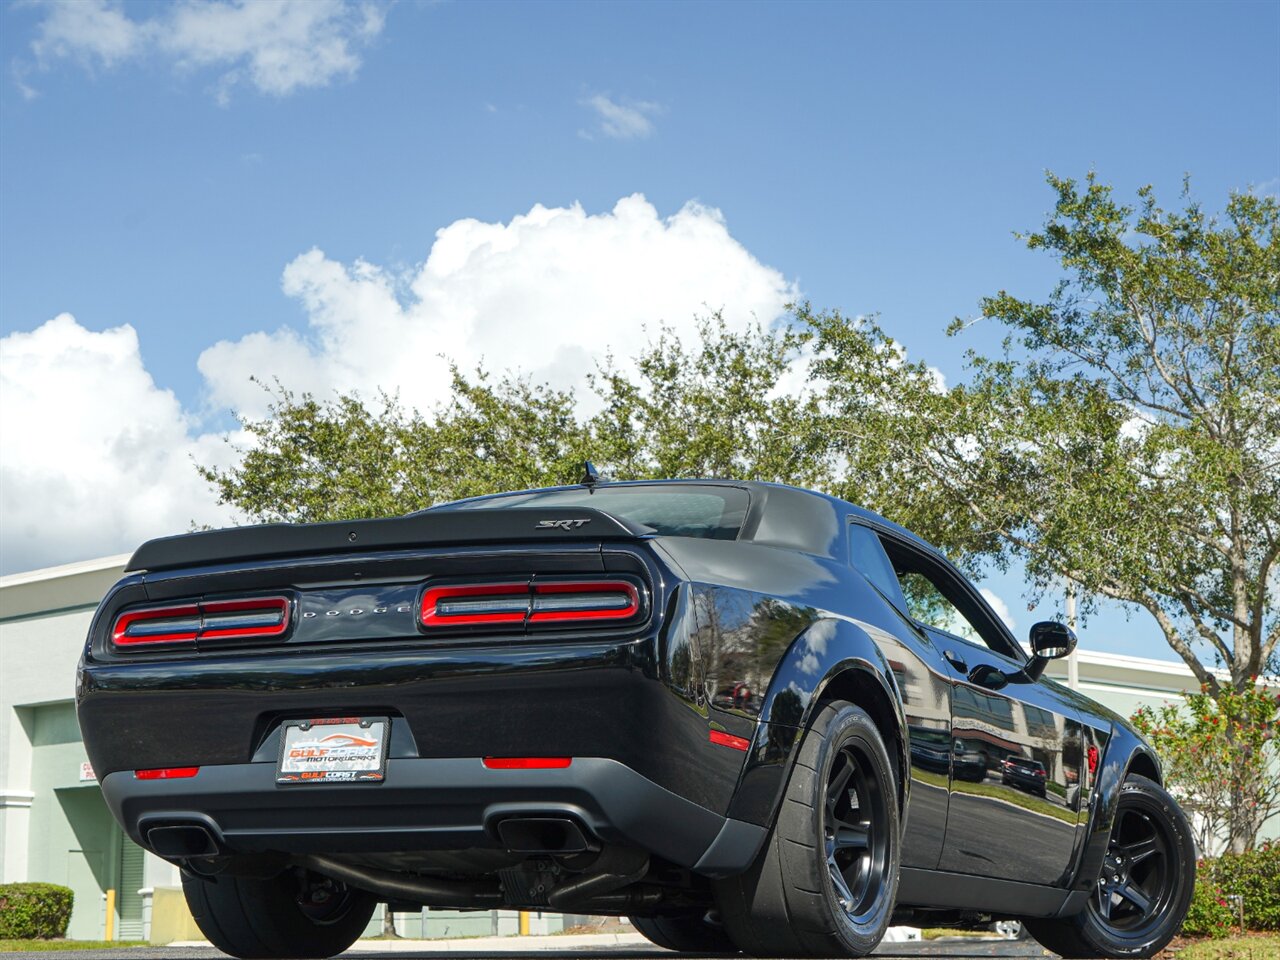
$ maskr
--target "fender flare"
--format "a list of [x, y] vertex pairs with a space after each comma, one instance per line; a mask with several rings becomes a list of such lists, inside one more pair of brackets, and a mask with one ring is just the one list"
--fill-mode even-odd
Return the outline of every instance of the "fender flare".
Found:
[[1078, 890], [1089, 890], [1100, 873], [1105, 856], [1119, 801], [1121, 787], [1135, 765], [1155, 771], [1157, 782], [1162, 782], [1161, 765], [1155, 752], [1139, 735], [1123, 722], [1113, 721], [1109, 737], [1098, 767], [1093, 793], [1091, 798], [1085, 837], [1072, 888]]
[[731, 817], [761, 824], [772, 823], [782, 800], [782, 793], [799, 750], [800, 738], [822, 703], [835, 691], [851, 689], [874, 698], [871, 702], [860, 702], [891, 742], [886, 742], [898, 782], [900, 809], [905, 810], [909, 788], [909, 743], [905, 715], [897, 682], [884, 655], [868, 633], [851, 620], [826, 615], [812, 622], [794, 639], [775, 668], [761, 706], [756, 748], [748, 759], [729, 809]]

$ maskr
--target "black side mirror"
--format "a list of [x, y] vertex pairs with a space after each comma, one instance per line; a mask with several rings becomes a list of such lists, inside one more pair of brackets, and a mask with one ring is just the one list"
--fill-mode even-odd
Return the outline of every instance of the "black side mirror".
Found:
[[1023, 672], [1032, 679], [1038, 679], [1049, 660], [1065, 657], [1075, 649], [1077, 641], [1074, 631], [1066, 625], [1055, 621], [1042, 621], [1031, 625], [1029, 636], [1032, 655]]

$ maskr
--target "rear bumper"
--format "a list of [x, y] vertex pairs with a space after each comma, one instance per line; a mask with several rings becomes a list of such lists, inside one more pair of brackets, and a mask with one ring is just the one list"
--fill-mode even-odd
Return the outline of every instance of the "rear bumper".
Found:
[[499, 824], [514, 817], [567, 819], [580, 827], [586, 837], [608, 844], [628, 844], [708, 876], [728, 876], [748, 868], [766, 835], [763, 827], [724, 817], [666, 789], [614, 759], [576, 758], [567, 769], [491, 770], [478, 758], [389, 759], [386, 780], [377, 784], [276, 785], [273, 762], [203, 766], [194, 778], [141, 781], [125, 770], [107, 775], [101, 785], [107, 804], [135, 842], [152, 849], [152, 830], [177, 825], [203, 825], [222, 854], [277, 852], [291, 855], [429, 850], [508, 849], [499, 835]]

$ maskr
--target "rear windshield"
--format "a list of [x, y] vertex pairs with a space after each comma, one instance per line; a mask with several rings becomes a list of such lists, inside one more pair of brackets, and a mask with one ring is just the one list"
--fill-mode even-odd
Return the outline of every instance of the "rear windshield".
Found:
[[749, 503], [749, 496], [745, 490], [731, 487], [697, 487], [678, 485], [597, 487], [594, 494], [585, 489], [556, 490], [504, 495], [443, 506], [436, 509], [449, 510], [495, 509], [515, 507], [588, 507], [600, 510], [640, 526], [650, 533], [662, 536], [733, 540], [739, 534]]

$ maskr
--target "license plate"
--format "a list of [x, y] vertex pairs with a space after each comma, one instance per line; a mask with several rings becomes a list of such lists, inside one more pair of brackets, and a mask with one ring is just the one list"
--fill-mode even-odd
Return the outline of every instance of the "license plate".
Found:
[[390, 723], [386, 718], [324, 718], [302, 721], [286, 721], [283, 726], [281, 750], [276, 779], [278, 784], [312, 783], [381, 782], [385, 777], [387, 751]]

